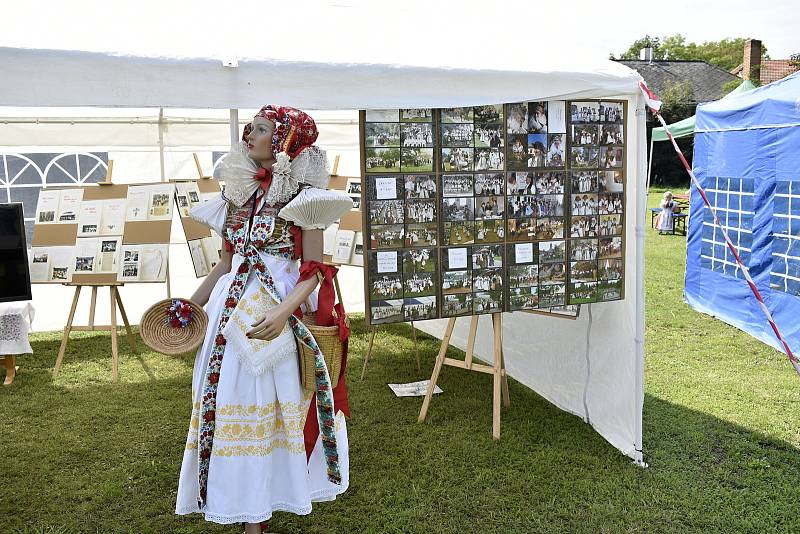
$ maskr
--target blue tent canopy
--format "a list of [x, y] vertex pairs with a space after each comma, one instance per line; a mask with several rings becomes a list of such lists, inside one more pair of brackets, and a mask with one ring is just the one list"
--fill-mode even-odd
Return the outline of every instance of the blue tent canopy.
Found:
[[[741, 95], [698, 106], [693, 165], [695, 174], [714, 207], [781, 331], [794, 352], [800, 352], [800, 258], [800, 72]], [[782, 350], [725, 241], [710, 212], [698, 194], [693, 191], [691, 201], [684, 298], [694, 309], [714, 316], [749, 333], [764, 342]]]

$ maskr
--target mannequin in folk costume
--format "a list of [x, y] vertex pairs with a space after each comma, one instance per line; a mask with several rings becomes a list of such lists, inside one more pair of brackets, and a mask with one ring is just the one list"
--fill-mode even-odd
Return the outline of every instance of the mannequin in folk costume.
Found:
[[[314, 120], [299, 109], [266, 105], [246, 127], [243, 139], [218, 165], [214, 175], [225, 183], [223, 194], [193, 209], [189, 215], [223, 235], [225, 247], [221, 260], [191, 298], [206, 307], [210, 326], [196, 358], [192, 386], [193, 410], [180, 474], [176, 514], [203, 513], [206, 520], [224, 524], [245, 522], [245, 532], [260, 532], [275, 510], [304, 515], [311, 512], [312, 502], [332, 500], [347, 489], [349, 480], [348, 442], [345, 416], [349, 414], [343, 366], [337, 387], [332, 390], [328, 372], [316, 341], [301, 320], [305, 302], [318, 303], [318, 324], [334, 324], [332, 278], [337, 269], [322, 264], [323, 230], [351, 208], [353, 202], [343, 194], [326, 191], [329, 176], [324, 152], [313, 144], [318, 135]], [[315, 351], [315, 390], [307, 391], [301, 386], [296, 339]], [[340, 337], [345, 344], [348, 333], [344, 321], [339, 321]], [[324, 280], [317, 297], [318, 272]]]

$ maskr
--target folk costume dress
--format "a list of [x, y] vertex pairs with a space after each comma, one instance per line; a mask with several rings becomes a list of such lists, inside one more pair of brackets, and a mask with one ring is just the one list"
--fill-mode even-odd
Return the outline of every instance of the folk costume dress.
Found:
[[[192, 414], [181, 467], [176, 507], [176, 514], [203, 513], [206, 520], [224, 524], [267, 521], [277, 510], [303, 515], [311, 512], [313, 502], [332, 500], [349, 488], [349, 464], [346, 417], [349, 413], [344, 382], [344, 364], [337, 388], [332, 390], [329, 375], [317, 343], [300, 319], [301, 311], [290, 317], [281, 335], [270, 341], [248, 339], [245, 333], [264, 311], [278, 305], [301, 280], [321, 272], [329, 283], [332, 272], [316, 262], [298, 263], [296, 256], [301, 228], [323, 228], [342, 214], [334, 209], [321, 224], [318, 216], [305, 221], [296, 209], [290, 222], [279, 215], [301, 199], [305, 205], [328, 193], [308, 184], [327, 185], [319, 170], [325, 154], [311, 144], [316, 138], [315, 127], [312, 138], [298, 149], [279, 136], [274, 142], [278, 158], [271, 173], [259, 169], [246, 155], [246, 146], [234, 147], [221, 165], [226, 193], [193, 210], [192, 216], [224, 235], [226, 248], [234, 253], [230, 272], [220, 277], [212, 291], [206, 308], [210, 327], [196, 357], [192, 383]], [[316, 386], [307, 392], [301, 385], [296, 339], [315, 350]], [[308, 116], [292, 108], [266, 107], [270, 119], [290, 125]], [[316, 307], [316, 294], [311, 297], [312, 307]], [[305, 156], [297, 157], [304, 148]]]

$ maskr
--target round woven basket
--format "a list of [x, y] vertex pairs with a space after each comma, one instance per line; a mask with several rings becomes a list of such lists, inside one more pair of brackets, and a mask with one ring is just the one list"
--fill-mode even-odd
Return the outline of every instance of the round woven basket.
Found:
[[[303, 322], [314, 337], [323, 354], [329, 374], [332, 388], [337, 387], [342, 365], [343, 345], [339, 337], [339, 326], [316, 326], [316, 313], [312, 312], [303, 316]], [[298, 341], [300, 362], [301, 382], [306, 390], [315, 390], [315, 361], [314, 352], [303, 343]]]
[[186, 302], [192, 307], [193, 313], [192, 319], [186, 327], [173, 327], [166, 322], [167, 311], [172, 304], [172, 299], [165, 299], [155, 303], [143, 314], [140, 324], [140, 334], [143, 342], [154, 351], [169, 355], [178, 355], [194, 350], [202, 343], [206, 333], [208, 322], [208, 316], [200, 305], [188, 299], [178, 299]]

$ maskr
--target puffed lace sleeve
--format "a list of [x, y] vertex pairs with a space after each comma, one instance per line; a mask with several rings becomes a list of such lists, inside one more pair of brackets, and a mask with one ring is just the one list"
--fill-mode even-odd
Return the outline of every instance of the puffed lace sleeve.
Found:
[[297, 195], [278, 212], [278, 216], [285, 220], [293, 223], [303, 229], [325, 229], [336, 221], [353, 207], [353, 201], [346, 195], [339, 192], [321, 189], [314, 187], [305, 187]]
[[207, 201], [192, 208], [189, 213], [190, 218], [207, 226], [213, 230], [222, 237], [227, 214], [228, 207], [228, 203], [221, 193]]

